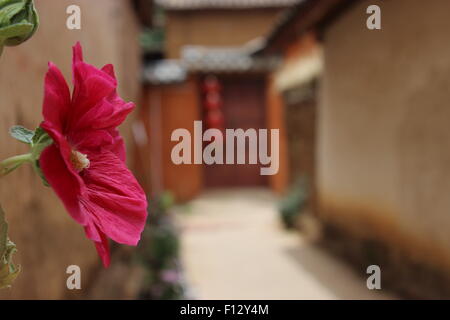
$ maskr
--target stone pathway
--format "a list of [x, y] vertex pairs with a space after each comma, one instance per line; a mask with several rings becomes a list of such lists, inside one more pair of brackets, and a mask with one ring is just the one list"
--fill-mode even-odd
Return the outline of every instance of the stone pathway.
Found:
[[390, 294], [371, 291], [366, 288], [366, 279], [357, 276], [353, 270], [334, 256], [302, 239], [298, 232], [287, 232], [280, 227], [273, 196], [266, 190], [210, 191], [184, 207], [177, 208], [182, 234], [182, 259], [188, 284], [192, 288], [193, 298], [204, 299], [390, 299]]

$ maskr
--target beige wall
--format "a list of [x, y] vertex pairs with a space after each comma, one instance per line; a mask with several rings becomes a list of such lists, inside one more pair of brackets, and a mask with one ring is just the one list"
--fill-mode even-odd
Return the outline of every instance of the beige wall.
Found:
[[281, 9], [252, 9], [250, 10], [203, 10], [181, 11], [171, 11], [167, 12], [166, 32], [166, 51], [169, 58], [178, 58], [180, 54], [180, 50], [182, 46], [187, 45], [225, 46], [235, 46], [242, 45], [249, 41], [266, 34], [270, 31]]
[[318, 180], [322, 210], [325, 217], [361, 235], [375, 237], [403, 249], [415, 258], [432, 263], [448, 270], [450, 253], [450, 131], [450, 42], [448, 42], [450, 2], [446, 0], [398, 0], [380, 2], [382, 10], [382, 31], [369, 31], [366, 27], [366, 8], [375, 1], [364, 1], [346, 13], [325, 34], [325, 69], [319, 114]]
[[[43, 81], [49, 60], [55, 62], [62, 70], [67, 79], [71, 79], [71, 46], [79, 39], [84, 47], [86, 61], [98, 66], [108, 63], [115, 63], [120, 85], [120, 91], [125, 99], [135, 100], [139, 91], [138, 72], [139, 63], [137, 42], [137, 27], [128, 1], [118, 0], [82, 0], [76, 1], [82, 8], [82, 31], [70, 31], [65, 27], [66, 17], [66, 7], [75, 2], [66, 0], [35, 0], [41, 19], [41, 25], [35, 36], [25, 44], [15, 48], [6, 47], [0, 60], [0, 159], [26, 152], [26, 147], [8, 137], [8, 128], [16, 123], [31, 128], [37, 127], [41, 120], [41, 105], [43, 97]], [[0, 201], [6, 212], [10, 225], [10, 236], [16, 243], [19, 250], [15, 257], [15, 261], [22, 265], [23, 270], [12, 290], [0, 290], [0, 298], [61, 298], [67, 295], [65, 270], [68, 265], [76, 264], [82, 267], [82, 290], [74, 295], [83, 298], [89, 285], [91, 271], [100, 266], [100, 261], [91, 242], [85, 238], [82, 227], [75, 223], [65, 211], [51, 189], [44, 186], [27, 165], [0, 182]], [[123, 132], [128, 136], [129, 131], [125, 125]]]

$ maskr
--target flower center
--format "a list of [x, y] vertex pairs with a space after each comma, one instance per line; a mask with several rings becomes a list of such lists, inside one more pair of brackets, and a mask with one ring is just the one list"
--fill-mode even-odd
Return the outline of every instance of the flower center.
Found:
[[89, 168], [90, 164], [90, 162], [86, 154], [83, 154], [75, 150], [72, 150], [70, 159], [72, 164], [77, 171], [80, 172], [87, 168]]

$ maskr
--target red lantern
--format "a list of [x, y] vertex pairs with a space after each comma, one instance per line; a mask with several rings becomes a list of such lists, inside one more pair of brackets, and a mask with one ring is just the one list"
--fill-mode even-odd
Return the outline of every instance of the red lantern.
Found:
[[215, 128], [224, 131], [225, 123], [224, 114], [223, 116], [222, 107], [223, 105], [221, 93], [221, 86], [217, 77], [213, 75], [208, 75], [210, 76], [205, 77], [203, 84], [203, 90], [204, 94], [203, 103], [205, 111], [205, 116], [206, 124], [208, 128]]
[[216, 76], [212, 75], [208, 75], [210, 76], [205, 77], [203, 85], [203, 90], [205, 93], [212, 92], [220, 92], [221, 90], [221, 86]]
[[223, 115], [221, 111], [219, 110], [214, 110], [207, 113], [206, 122], [208, 128], [213, 128], [220, 129], [220, 130], [224, 128], [225, 123]]
[[209, 92], [205, 97], [205, 106], [207, 110], [216, 110], [221, 108], [222, 106], [222, 102], [220, 94], [217, 92]]

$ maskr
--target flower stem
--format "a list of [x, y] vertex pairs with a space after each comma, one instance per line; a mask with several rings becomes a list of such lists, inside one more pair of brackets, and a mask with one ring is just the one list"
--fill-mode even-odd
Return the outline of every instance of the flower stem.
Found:
[[23, 164], [23, 163], [28, 162], [32, 160], [32, 156], [29, 152], [28, 154], [19, 155], [11, 157], [0, 162], [0, 178], [5, 176]]

